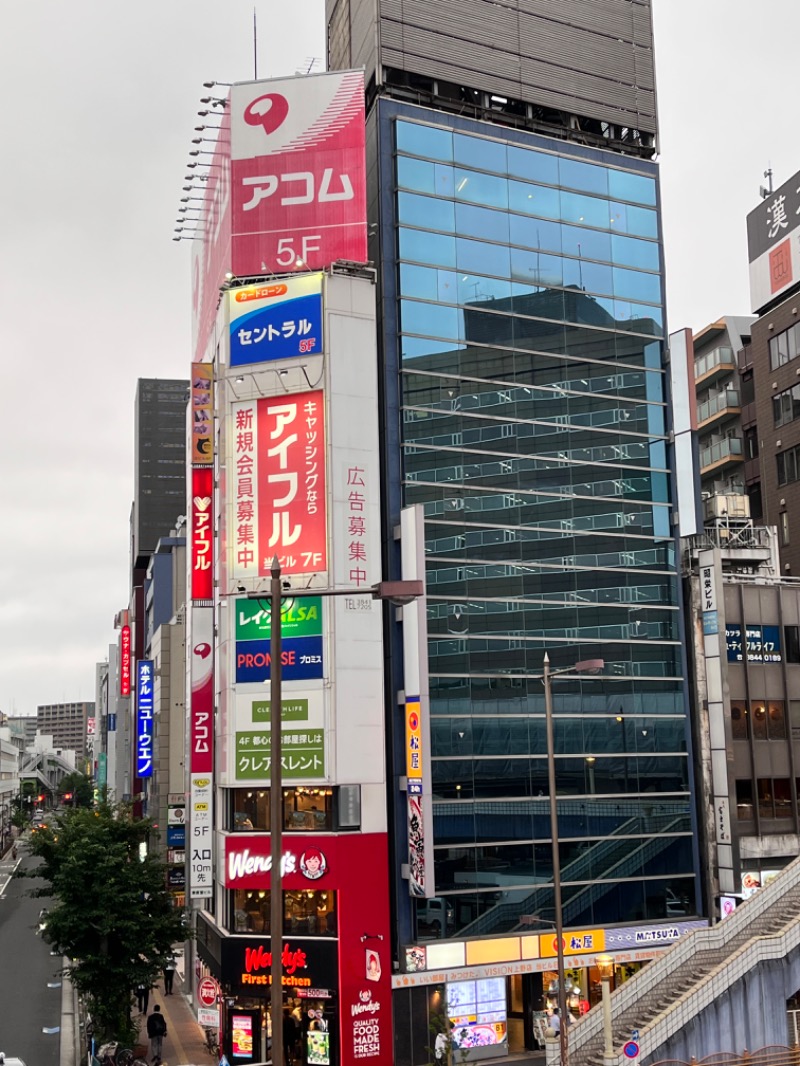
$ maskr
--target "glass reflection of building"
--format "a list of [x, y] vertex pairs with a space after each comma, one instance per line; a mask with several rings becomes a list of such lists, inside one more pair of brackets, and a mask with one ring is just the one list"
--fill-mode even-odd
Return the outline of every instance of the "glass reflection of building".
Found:
[[684, 663], [671, 509], [671, 475], [664, 351], [663, 275], [657, 169], [652, 163], [379, 97], [369, 119], [369, 138], [380, 160], [373, 202], [376, 260], [381, 266], [388, 529], [403, 504], [422, 503], [425, 508], [436, 892], [447, 904], [419, 904], [408, 913], [399, 892], [401, 939], [488, 935], [550, 925], [554, 916], [543, 688], [539, 676], [546, 650], [555, 670], [592, 657], [606, 660], [604, 676], [554, 682], [556, 766], [565, 927], [593, 927], [698, 913]]

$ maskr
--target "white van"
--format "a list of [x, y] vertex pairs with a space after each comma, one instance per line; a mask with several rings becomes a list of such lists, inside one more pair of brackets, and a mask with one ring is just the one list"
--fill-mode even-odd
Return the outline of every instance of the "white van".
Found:
[[453, 933], [455, 926], [455, 912], [452, 903], [441, 897], [428, 898], [417, 902], [417, 916], [418, 926], [421, 932], [433, 933], [439, 937], [445, 938]]

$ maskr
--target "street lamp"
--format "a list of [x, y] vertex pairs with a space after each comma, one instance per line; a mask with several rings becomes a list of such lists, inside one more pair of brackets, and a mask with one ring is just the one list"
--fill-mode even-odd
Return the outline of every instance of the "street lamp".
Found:
[[545, 652], [542, 678], [545, 694], [546, 730], [549, 792], [550, 796], [550, 818], [554, 891], [554, 902], [557, 948], [560, 1057], [561, 1066], [568, 1066], [567, 1007], [565, 980], [562, 904], [555, 766], [552, 700], [552, 679], [556, 676], [567, 676], [571, 678], [584, 673], [597, 673], [604, 668], [604, 659], [580, 661], [571, 667], [550, 671], [549, 655]]
[[[284, 1062], [283, 1031], [282, 944], [283, 937], [282, 854], [282, 741], [281, 734], [282, 666], [282, 619], [281, 610], [283, 591], [279, 559], [275, 556], [271, 563], [270, 602], [270, 718], [271, 740], [270, 793], [270, 849], [271, 855], [270, 888], [271, 993], [270, 998], [271, 1032], [271, 1060], [279, 1066]], [[420, 580], [406, 581], [384, 581], [364, 589], [290, 590], [291, 599], [307, 596], [330, 597], [369, 593], [373, 599], [390, 600], [399, 603], [409, 603], [424, 594], [424, 583]], [[261, 600], [265, 598], [261, 593], [249, 592], [248, 599]]]
[[598, 954], [595, 960], [601, 975], [604, 1037], [604, 1049], [603, 1054], [604, 1066], [610, 1066], [614, 1061], [610, 993], [610, 982], [613, 975], [614, 967], [613, 956], [606, 954]]

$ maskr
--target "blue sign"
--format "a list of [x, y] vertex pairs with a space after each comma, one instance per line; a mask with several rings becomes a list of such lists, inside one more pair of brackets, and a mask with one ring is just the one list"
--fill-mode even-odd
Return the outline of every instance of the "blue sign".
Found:
[[625, 1043], [623, 1047], [623, 1053], [626, 1058], [633, 1059], [638, 1057], [640, 1049], [639, 1044], [635, 1041], [632, 1040]]
[[[232, 305], [230, 332], [230, 363], [232, 367], [322, 353], [322, 291], [289, 298], [281, 295], [259, 299], [257, 289], [250, 303]], [[249, 294], [250, 289], [234, 290], [236, 296]], [[290, 278], [286, 285], [271, 287], [285, 289], [291, 282]], [[265, 287], [268, 294], [270, 287]]]
[[171, 848], [181, 848], [185, 847], [185, 825], [168, 825], [167, 830], [167, 846]]
[[154, 665], [152, 660], [139, 660], [137, 664], [137, 681], [136, 690], [137, 702], [136, 725], [136, 776], [140, 778], [152, 777], [153, 768], [153, 712], [154, 700], [153, 695]]
[[[780, 632], [780, 627], [776, 625], [753, 625], [747, 624], [745, 628], [746, 651], [747, 661], [757, 663], [782, 663]], [[737, 624], [728, 624], [726, 628], [727, 661], [733, 663], [746, 661], [743, 647], [742, 626]]]
[[[283, 639], [282, 644], [282, 678], [285, 682], [314, 680], [323, 678], [323, 639], [321, 635]], [[269, 640], [237, 641], [236, 648], [236, 683], [262, 682], [270, 679]]]
[[703, 631], [704, 635], [717, 635], [719, 631], [718, 622], [718, 615], [717, 611], [703, 611]]
[[115, 713], [109, 713], [107, 717], [107, 728], [108, 732], [116, 732], [116, 719], [117, 717]]

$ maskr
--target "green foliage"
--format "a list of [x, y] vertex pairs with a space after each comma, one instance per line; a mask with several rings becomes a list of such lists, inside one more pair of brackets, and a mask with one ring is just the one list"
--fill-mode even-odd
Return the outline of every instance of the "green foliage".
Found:
[[[429, 1065], [433, 1066], [437, 1063], [436, 1054], [437, 1044], [443, 1044], [444, 1058], [444, 1066], [453, 1066], [466, 1063], [469, 1052], [468, 1048], [460, 1046], [457, 1042], [454, 1029], [448, 1017], [442, 1013], [435, 1013], [430, 1016], [429, 1025], [429, 1031], [431, 1039], [431, 1045], [426, 1048], [429, 1054]], [[440, 995], [444, 998], [444, 989], [440, 989]], [[444, 1037], [443, 1041], [438, 1039], [440, 1035]]]
[[[59, 795], [68, 806], [88, 808], [93, 806], [94, 800], [94, 790], [91, 778], [79, 771], [74, 771], [64, 776], [59, 787]], [[72, 793], [71, 800], [64, 800], [64, 795]]]
[[33, 896], [51, 897], [56, 901], [47, 914], [43, 937], [60, 952], [74, 961], [66, 968], [79, 992], [87, 997], [98, 1036], [130, 1042], [136, 1034], [130, 1018], [132, 991], [139, 982], [153, 984], [173, 944], [185, 938], [181, 912], [174, 908], [166, 888], [166, 867], [152, 854], [140, 860], [140, 845], [146, 842], [153, 826], [149, 820], [134, 820], [128, 808], [103, 804], [95, 810], [77, 808], [60, 815], [54, 823], [33, 833], [28, 848], [43, 861], [27, 874], [44, 880], [47, 886], [33, 890]]

